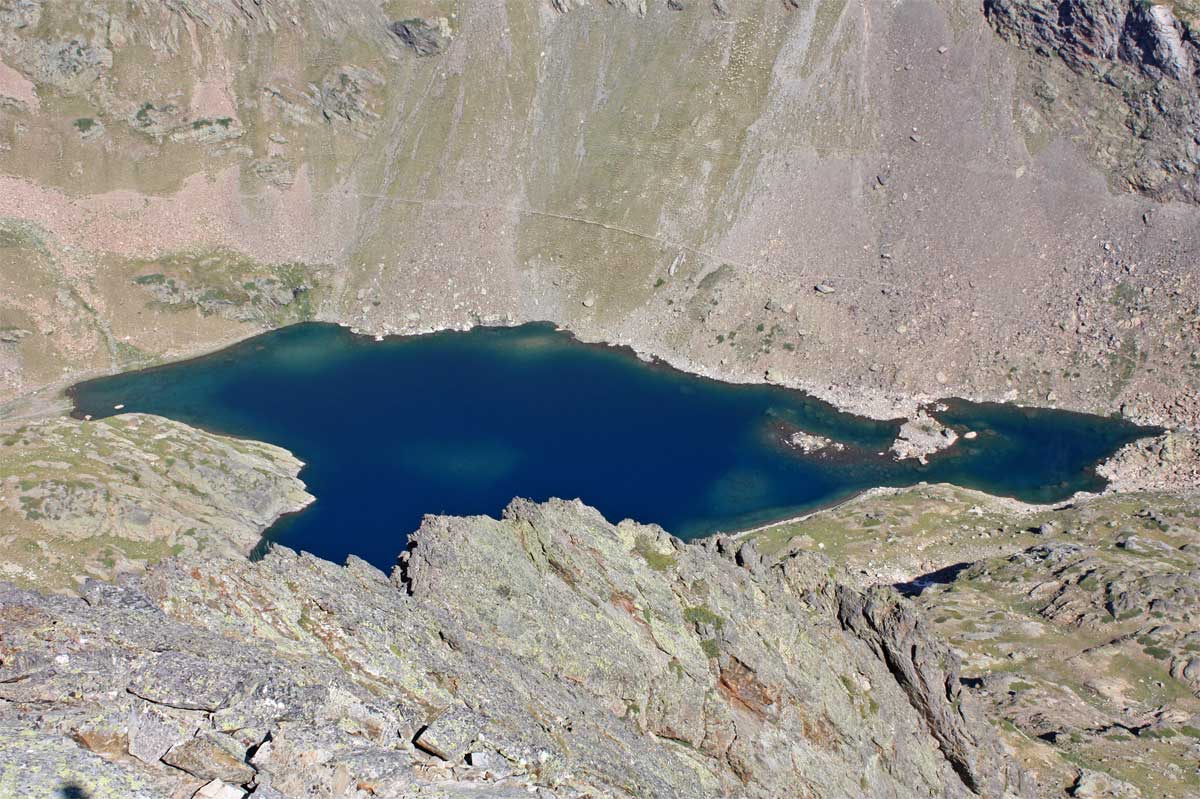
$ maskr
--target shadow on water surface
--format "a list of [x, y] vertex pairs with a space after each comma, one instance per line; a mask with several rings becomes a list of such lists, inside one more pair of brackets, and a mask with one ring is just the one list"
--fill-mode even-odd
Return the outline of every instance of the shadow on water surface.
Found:
[[[155, 413], [212, 431], [270, 442], [289, 449], [307, 464], [301, 476], [319, 501], [301, 513], [279, 520], [266, 538], [339, 562], [352, 553], [388, 570], [424, 514], [497, 515], [512, 498], [580, 498], [612, 518], [657, 523], [684, 539], [771, 523], [841, 501], [872, 487], [945, 482], [1036, 502], [1052, 502], [1104, 487], [1094, 466], [1124, 444], [1154, 432], [1114, 418], [950, 400], [938, 416], [952, 428], [977, 432], [926, 464], [896, 461], [886, 453], [899, 429], [899, 420], [874, 420], [843, 412], [802, 392], [766, 384], [727, 384], [640, 360], [627, 348], [587, 345], [545, 323], [372, 340], [334, 325], [311, 323], [276, 330], [204, 358], [82, 383], [71, 390], [76, 415], [100, 418], [123, 412]], [[842, 452], [805, 454], [785, 444], [780, 430], [799, 430], [844, 444]]]

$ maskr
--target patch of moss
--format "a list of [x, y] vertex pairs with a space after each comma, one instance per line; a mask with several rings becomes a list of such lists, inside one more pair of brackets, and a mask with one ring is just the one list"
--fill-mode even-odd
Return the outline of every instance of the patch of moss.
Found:
[[318, 268], [300, 263], [261, 263], [232, 251], [218, 251], [174, 253], [152, 261], [135, 261], [132, 266], [137, 276], [132, 278], [133, 283], [149, 290], [152, 296], [147, 305], [168, 310], [198, 309], [204, 316], [219, 315], [238, 321], [255, 321], [277, 326], [308, 320], [315, 316], [317, 296], [322, 288]]
[[677, 560], [674, 556], [662, 553], [656, 550], [648, 537], [639, 535], [634, 544], [634, 551], [645, 560], [652, 570], [663, 572], [673, 568], [677, 565]]
[[143, 363], [152, 360], [152, 356], [143, 350], [131, 344], [121, 341], [116, 341], [113, 345], [113, 358], [122, 366], [126, 366]]
[[207, 127], [218, 126], [224, 129], [228, 129], [232, 125], [233, 119], [228, 117], [221, 117], [223, 118], [213, 119], [203, 118], [193, 121], [191, 126], [193, 130], [200, 130]]
[[685, 620], [694, 625], [709, 624], [717, 629], [721, 629], [724, 626], [725, 620], [716, 614], [710, 609], [705, 606], [694, 606], [685, 608], [684, 615]]

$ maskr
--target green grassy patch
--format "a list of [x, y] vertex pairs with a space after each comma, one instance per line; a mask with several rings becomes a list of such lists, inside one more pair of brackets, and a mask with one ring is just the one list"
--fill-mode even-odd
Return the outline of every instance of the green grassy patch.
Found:
[[677, 559], [672, 555], [662, 553], [655, 549], [652, 540], [646, 536], [639, 536], [634, 543], [634, 551], [645, 560], [652, 570], [663, 572], [673, 568], [677, 565]]
[[710, 609], [705, 606], [695, 606], [685, 608], [683, 616], [686, 620], [694, 625], [706, 624], [710, 624], [717, 629], [721, 629], [724, 626], [725, 620]]

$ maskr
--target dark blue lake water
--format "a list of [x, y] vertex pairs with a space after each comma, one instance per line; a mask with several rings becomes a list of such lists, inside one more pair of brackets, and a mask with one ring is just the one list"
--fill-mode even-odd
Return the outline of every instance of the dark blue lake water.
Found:
[[[773, 386], [725, 384], [639, 361], [629, 350], [585, 345], [545, 324], [374, 341], [333, 325], [304, 324], [268, 333], [205, 358], [83, 383], [72, 390], [77, 414], [104, 418], [120, 411], [158, 414], [211, 430], [285, 446], [308, 464], [301, 475], [318, 502], [274, 526], [266, 538], [339, 562], [350, 552], [388, 570], [425, 513], [496, 514], [515, 496], [581, 498], [615, 520], [627, 517], [659, 524], [684, 539], [780, 520], [840, 500], [871, 487], [941, 481], [1038, 502], [1055, 501], [1105, 485], [1093, 467], [1121, 446], [1154, 430], [1114, 419], [1057, 411], [954, 401], [938, 416], [950, 426], [979, 433], [921, 465], [886, 455], [900, 424], [848, 415], [800, 392]], [[845, 443], [841, 453], [804, 455], [782, 442], [796, 428]]]

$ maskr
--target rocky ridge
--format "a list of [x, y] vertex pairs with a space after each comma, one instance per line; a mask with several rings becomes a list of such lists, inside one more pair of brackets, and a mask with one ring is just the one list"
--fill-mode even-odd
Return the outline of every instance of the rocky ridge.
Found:
[[497, 796], [853, 796], [1032, 796], [1032, 783], [1010, 761], [959, 685], [956, 658], [895, 595], [838, 588], [828, 560], [803, 554], [769, 564], [749, 545], [718, 539], [684, 545], [653, 526], [609, 523], [579, 502], [513, 502], [501, 519], [428, 517], [390, 577], [354, 558], [343, 567], [278, 548], [261, 561], [177, 556], [114, 584], [90, 580], [77, 596], [52, 596], [9, 586], [0, 592], [0, 794], [55, 797], [71, 786], [94, 798], [140, 796]]

